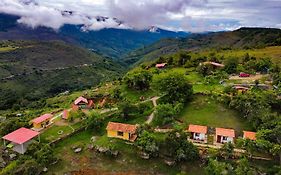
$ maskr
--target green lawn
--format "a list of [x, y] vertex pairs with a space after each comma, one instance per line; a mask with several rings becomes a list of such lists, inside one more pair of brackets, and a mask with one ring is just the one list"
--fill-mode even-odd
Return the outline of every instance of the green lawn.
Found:
[[234, 111], [228, 109], [214, 100], [210, 98], [211, 97], [198, 95], [194, 97], [194, 100], [189, 103], [183, 111], [180, 116], [180, 118], [184, 123], [187, 127], [188, 124], [193, 124], [206, 125], [210, 127], [219, 127], [232, 128], [239, 132], [243, 130], [250, 130], [252, 129], [249, 123], [248, 123], [240, 118], [238, 114]]
[[[52, 141], [67, 134], [72, 132], [73, 130], [68, 126], [59, 126], [53, 125], [41, 134], [40, 137], [44, 142], [48, 141]], [[59, 131], [63, 131], [63, 133], [61, 134], [59, 134]]]

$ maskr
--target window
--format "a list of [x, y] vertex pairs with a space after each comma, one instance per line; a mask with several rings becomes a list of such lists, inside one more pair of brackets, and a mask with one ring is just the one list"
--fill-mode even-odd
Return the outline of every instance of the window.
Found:
[[223, 140], [227, 140], [227, 137], [223, 136]]
[[199, 133], [195, 133], [195, 137], [199, 137], [201, 135]]
[[123, 132], [118, 131], [117, 134], [119, 136], [123, 136]]

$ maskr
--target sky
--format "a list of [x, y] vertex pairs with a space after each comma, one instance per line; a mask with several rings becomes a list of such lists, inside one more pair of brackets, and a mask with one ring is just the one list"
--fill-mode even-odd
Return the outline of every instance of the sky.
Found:
[[[130, 28], [140, 30], [155, 26], [165, 29], [177, 31], [202, 32], [209, 31], [217, 31], [234, 30], [243, 27], [264, 27], [281, 28], [281, 0], [0, 0], [0, 13], [6, 13], [20, 16], [18, 23], [24, 24], [33, 28], [40, 26], [50, 27], [57, 30], [65, 24], [83, 25], [85, 30], [99, 30], [105, 28]], [[97, 22], [94, 16], [104, 16], [109, 18], [103, 22]], [[121, 25], [119, 21], [123, 21]]]

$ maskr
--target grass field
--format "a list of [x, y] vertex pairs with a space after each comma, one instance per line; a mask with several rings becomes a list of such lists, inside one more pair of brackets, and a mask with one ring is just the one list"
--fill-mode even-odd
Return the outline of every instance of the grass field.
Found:
[[[54, 147], [55, 153], [61, 160], [57, 164], [50, 167], [47, 175], [58, 175], [63, 174], [66, 172], [77, 170], [87, 170], [87, 172], [91, 172], [93, 174], [106, 174], [110, 173], [131, 174], [163, 174], [172, 175], [177, 174], [183, 171], [190, 175], [203, 175], [204, 171], [202, 167], [200, 168], [197, 162], [191, 163], [184, 163], [171, 167], [166, 165], [163, 160], [158, 158], [147, 160], [142, 159], [138, 156], [137, 151], [135, 146], [126, 144], [124, 141], [117, 139], [109, 139], [106, 135], [102, 136], [97, 135], [98, 140], [94, 143], [101, 146], [109, 144], [114, 144], [114, 148], [119, 151], [118, 157], [113, 157], [95, 152], [95, 151], [87, 149], [87, 147], [90, 143], [90, 139], [95, 133], [88, 131], [83, 131], [59, 143]], [[74, 153], [71, 147], [78, 145], [84, 148], [82, 152], [78, 154]]]
[[3, 52], [8, 52], [18, 49], [18, 47], [13, 47], [10, 46], [6, 47], [0, 47], [0, 53]]
[[240, 118], [238, 114], [234, 111], [230, 110], [226, 108], [222, 105], [218, 103], [214, 100], [207, 96], [203, 96], [197, 95], [192, 102], [189, 103], [183, 111], [180, 116], [180, 118], [184, 123], [187, 127], [188, 124], [194, 124], [205, 125], [211, 127], [219, 127], [232, 128], [239, 132], [243, 130], [250, 130], [252, 129], [250, 124]]

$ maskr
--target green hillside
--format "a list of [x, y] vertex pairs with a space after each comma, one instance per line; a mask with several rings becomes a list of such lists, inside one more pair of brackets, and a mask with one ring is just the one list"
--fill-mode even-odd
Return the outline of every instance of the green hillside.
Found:
[[267, 46], [277, 46], [281, 45], [281, 29], [259, 28], [242, 28], [235, 31], [227, 32], [222, 32], [203, 34], [195, 34], [190, 37], [183, 39], [165, 39], [155, 43], [149, 46], [141, 48], [127, 55], [123, 60], [128, 64], [136, 64], [141, 63], [147, 61], [151, 61], [160, 56], [175, 53], [179, 51], [179, 50], [196, 51], [215, 49], [217, 50], [250, 49], [255, 49], [264, 48]]
[[84, 49], [69, 45], [56, 41], [48, 42], [26, 41], [3, 41], [0, 45], [0, 89], [1, 95], [0, 100], [1, 102], [0, 109], [9, 108], [13, 106], [25, 106], [30, 104], [30, 102], [66, 91], [88, 88], [97, 85], [102, 81], [111, 80], [119, 76], [123, 73], [123, 67], [118, 63], [113, 62], [98, 55], [90, 52]]

